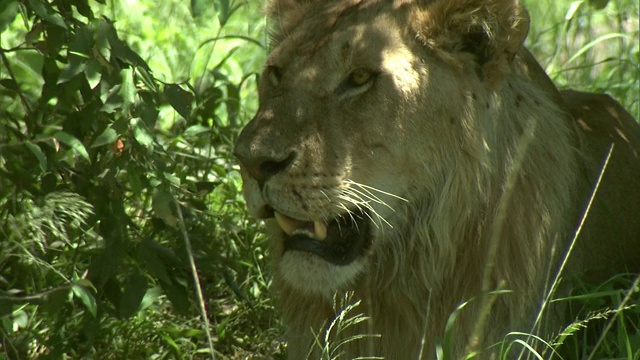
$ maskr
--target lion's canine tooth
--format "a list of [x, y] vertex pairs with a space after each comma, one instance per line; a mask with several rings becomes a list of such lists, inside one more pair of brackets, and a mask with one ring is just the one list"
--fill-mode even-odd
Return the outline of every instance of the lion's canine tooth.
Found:
[[313, 222], [314, 226], [314, 231], [315, 235], [318, 240], [324, 240], [327, 236], [327, 226], [321, 221], [317, 220]]
[[327, 236], [327, 227], [325, 223], [319, 220], [313, 221], [313, 233], [310, 228], [312, 222], [305, 222], [293, 219], [285, 215], [278, 212], [274, 212], [275, 219], [283, 232], [289, 236], [296, 234], [304, 234], [305, 236], [314, 237], [318, 240], [324, 240]]
[[299, 226], [297, 226], [296, 221], [278, 212], [274, 212], [274, 215], [276, 220], [280, 227], [287, 235], [291, 236], [293, 233], [295, 229], [299, 228]]

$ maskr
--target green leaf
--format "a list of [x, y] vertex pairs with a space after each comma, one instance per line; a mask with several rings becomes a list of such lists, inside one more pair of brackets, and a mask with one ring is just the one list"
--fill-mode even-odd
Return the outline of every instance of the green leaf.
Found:
[[474, 298], [461, 304], [450, 314], [445, 327], [444, 338], [440, 340], [442, 342], [436, 345], [438, 354], [444, 356], [437, 356], [437, 358], [447, 359], [451, 358], [452, 349], [453, 349], [452, 335], [455, 328], [455, 324], [457, 317], [463, 308], [467, 306]]
[[203, 196], [210, 193], [212, 191], [219, 185], [222, 183], [219, 181], [198, 181], [192, 184], [196, 185], [195, 186], [196, 194]]
[[65, 48], [69, 45], [68, 40], [69, 34], [67, 30], [56, 26], [46, 26], [47, 38], [45, 45], [46, 45], [46, 51], [47, 57], [55, 58], [64, 46]]
[[155, 82], [155, 80], [148, 70], [142, 67], [139, 67], [135, 69], [136, 73], [140, 78], [143, 83], [145, 84], [148, 89], [154, 92], [158, 92], [157, 86]]
[[74, 296], [80, 299], [81, 301], [93, 316], [96, 317], [97, 313], [97, 306], [95, 298], [91, 291], [85, 286], [81, 285], [77, 282], [72, 285], [72, 289]]
[[42, 74], [44, 82], [43, 86], [40, 100], [41, 104], [46, 104], [50, 99], [59, 95], [59, 88], [56, 84], [59, 78], [60, 72], [57, 63], [54, 58], [47, 57], [44, 60], [42, 71]]
[[13, 309], [13, 304], [11, 300], [5, 299], [0, 298], [0, 318], [4, 317], [12, 313]]
[[92, 11], [89, 5], [87, 0], [74, 0], [73, 3], [75, 6], [78, 12], [79, 13], [89, 19], [93, 19], [94, 16]]
[[45, 24], [44, 26], [43, 22], [32, 27], [25, 35], [25, 43], [31, 45], [38, 44], [41, 37], [42, 36], [44, 35], [45, 31]]
[[92, 145], [89, 147], [92, 148], [99, 147], [105, 145], [111, 145], [117, 140], [118, 136], [117, 132], [112, 128], [111, 127], [107, 127], [94, 141]]
[[104, 33], [107, 37], [111, 48], [111, 56], [119, 59], [125, 63], [138, 67], [144, 68], [145, 70], [150, 71], [148, 64], [134, 51], [123, 41], [119, 39], [116, 31], [112, 23], [107, 20], [104, 20], [105, 25], [104, 29]]
[[154, 98], [156, 94], [153, 95], [146, 91], [137, 93], [142, 101], [137, 102], [135, 110], [136, 111], [136, 115], [140, 117], [149, 128], [154, 128], [158, 119], [159, 113], [156, 103]]
[[77, 75], [83, 72], [86, 68], [86, 61], [80, 60], [80, 58], [76, 56], [72, 56], [69, 62], [63, 69], [58, 79], [57, 84], [61, 84], [69, 81]]
[[133, 70], [130, 68], [121, 70], [120, 76], [121, 74], [122, 84], [119, 93], [122, 97], [125, 107], [127, 108], [135, 102], [135, 96], [136, 92], [133, 75]]
[[147, 291], [148, 283], [145, 276], [138, 274], [130, 278], [125, 287], [124, 292], [121, 298], [120, 306], [119, 310], [121, 317], [126, 318], [131, 317], [139, 311], [141, 303]]
[[137, 251], [137, 258], [144, 263], [151, 274], [163, 282], [169, 282], [170, 280], [168, 274], [168, 267], [158, 254], [158, 252], [164, 249], [156, 249], [162, 246], [149, 239], [144, 239]]
[[613, 39], [620, 38], [631, 39], [628, 35], [620, 33], [610, 33], [601, 36], [590, 42], [585, 45], [580, 49], [563, 64], [563, 67], [565, 67], [569, 64], [582, 56], [592, 48], [602, 42]]
[[29, 323], [29, 317], [25, 311], [21, 309], [14, 311], [12, 315], [13, 317], [13, 321], [14, 325], [21, 329], [26, 329]]
[[134, 137], [139, 144], [149, 149], [153, 148], [154, 141], [152, 136], [147, 129], [143, 121], [139, 118], [133, 118], [129, 121], [133, 130]]
[[605, 8], [608, 5], [609, 1], [610, 0], [588, 0], [589, 5], [595, 9], [596, 10], [601, 10]]
[[19, 86], [15, 80], [11, 79], [1, 79], [0, 81], [0, 85], [6, 88], [15, 92], [19, 92]]
[[84, 158], [88, 161], [91, 162], [89, 155], [84, 145], [78, 139], [71, 135], [67, 133], [62, 131], [57, 131], [53, 136], [61, 142], [65, 144], [75, 151], [78, 154]]
[[165, 221], [169, 226], [176, 227], [178, 223], [178, 220], [174, 214], [173, 207], [174, 209], [174, 199], [170, 192], [160, 189], [153, 194], [152, 200], [152, 207], [155, 216]]
[[94, 58], [94, 31], [89, 25], [84, 24], [78, 27], [74, 37], [69, 45], [69, 53], [79, 57], [86, 60]]
[[138, 194], [142, 193], [143, 189], [143, 183], [140, 175], [138, 171], [135, 167], [131, 166], [127, 166], [127, 171], [129, 182], [132, 192]]
[[197, 17], [201, 16], [204, 12], [208, 4], [210, 4], [210, 1], [206, 0], [191, 0], [190, 8], [192, 17], [196, 18]]
[[168, 283], [161, 283], [162, 286], [168, 298], [171, 302], [178, 313], [185, 315], [189, 313], [189, 306], [190, 306], [188, 293], [186, 288], [175, 281], [172, 281]]
[[194, 98], [193, 94], [189, 92], [184, 90], [176, 84], [167, 84], [164, 89], [164, 94], [170, 104], [184, 119], [188, 119], [191, 113], [192, 102]]
[[171, 337], [170, 335], [166, 334], [162, 334], [162, 338], [169, 347], [171, 347], [172, 351], [176, 354], [180, 354], [182, 352], [180, 347], [177, 344]]
[[[120, 90], [121, 85], [117, 84], [111, 87], [107, 81], [102, 81], [99, 85], [100, 100], [103, 104], [102, 108], [99, 110], [105, 113], [109, 114], [113, 113], [122, 108], [122, 99], [118, 94]], [[117, 133], [123, 133], [124, 130], [121, 131], [116, 128]], [[124, 117], [123, 120], [127, 120]], [[128, 126], [128, 123], [125, 124]]]
[[62, 16], [58, 13], [54, 11], [50, 4], [41, 0], [29, 0], [28, 3], [31, 8], [36, 14], [39, 17], [43, 19], [47, 22], [65, 29], [67, 29], [67, 25], [66, 25]]
[[104, 57], [104, 60], [108, 62], [111, 57], [111, 46], [108, 38], [110, 30], [110, 24], [104, 19], [96, 19], [91, 22], [91, 25], [94, 30], [93, 39], [94, 39], [95, 47], [99, 54]]
[[146, 308], [150, 306], [162, 295], [162, 291], [160, 287], [158, 286], [154, 286], [156, 287], [149, 288], [146, 292], [140, 304], [140, 310], [146, 309]]
[[27, 147], [36, 157], [38, 159], [39, 165], [42, 171], [46, 171], [47, 169], [47, 159], [40, 147], [36, 144], [31, 142], [24, 143]]
[[194, 137], [200, 134], [205, 133], [211, 131], [211, 129], [207, 127], [198, 124], [189, 127], [183, 132], [183, 136], [188, 137]]
[[229, 18], [230, 12], [230, 1], [228, 0], [215, 0], [214, 3], [215, 8], [218, 13], [218, 17], [219, 21], [221, 27], [224, 27]]
[[4, 32], [8, 25], [12, 23], [18, 13], [19, 9], [18, 1], [12, 0], [0, 4], [0, 33]]
[[74, 278], [75, 285], [76, 284], [82, 286], [86, 288], [91, 289], [95, 292], [97, 292], [97, 289], [96, 289], [91, 281], [87, 279], [81, 278]]
[[574, 18], [577, 13], [578, 10], [584, 2], [582, 1], [575, 1], [573, 2], [572, 2], [566, 14], [565, 15], [565, 21], [570, 21]]
[[176, 176], [170, 173], [166, 172], [164, 172], [163, 175], [164, 178], [169, 181], [172, 185], [179, 186], [180, 186], [181, 180]]
[[101, 74], [102, 67], [97, 60], [91, 59], [86, 65], [84, 72], [85, 72], [85, 76], [89, 85], [91, 89], [95, 89], [100, 82], [102, 77], [102, 72]]

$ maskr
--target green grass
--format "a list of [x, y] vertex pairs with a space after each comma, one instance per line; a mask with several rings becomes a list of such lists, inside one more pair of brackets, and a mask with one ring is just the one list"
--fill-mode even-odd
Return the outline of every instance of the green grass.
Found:
[[630, 0], [610, 1], [604, 9], [597, 10], [587, 1], [559, 1], [543, 0], [541, 1], [524, 1], [531, 15], [531, 28], [526, 45], [533, 53], [559, 88], [573, 88], [578, 90], [608, 93], [619, 101], [636, 119], [640, 118], [639, 98], [640, 88], [639, 68], [640, 64], [640, 50], [638, 21], [639, 7], [638, 2]]

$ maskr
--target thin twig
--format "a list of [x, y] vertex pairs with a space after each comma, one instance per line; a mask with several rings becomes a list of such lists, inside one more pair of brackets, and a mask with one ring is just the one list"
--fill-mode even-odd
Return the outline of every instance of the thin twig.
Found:
[[546, 307], [555, 291], [560, 280], [563, 271], [570, 255], [571, 254], [584, 225], [593, 202], [595, 198], [605, 171], [607, 167], [615, 145], [616, 144], [612, 143], [607, 154], [595, 185], [589, 198], [589, 200], [581, 218], [580, 223], [576, 230], [570, 245], [564, 257], [560, 267], [553, 281], [548, 294], [542, 304], [540, 311], [539, 311], [533, 326], [532, 331], [537, 327], [542, 317], [543, 312], [545, 311]]
[[185, 225], [182, 213], [178, 201], [174, 198], [175, 209], [178, 217], [178, 222], [181, 234], [185, 243], [185, 248], [188, 256], [190, 268], [192, 275], [197, 297], [199, 310], [203, 323], [204, 330], [206, 335], [212, 360], [216, 359], [213, 341], [210, 330], [210, 324], [208, 318], [203, 294], [193, 254], [191, 245]]
[[30, 302], [38, 302], [44, 299], [50, 295], [56, 292], [64, 290], [70, 290], [73, 286], [68, 284], [65, 285], [46, 290], [39, 293], [32, 294], [26, 295], [0, 295], [0, 300], [8, 301], [17, 303]]

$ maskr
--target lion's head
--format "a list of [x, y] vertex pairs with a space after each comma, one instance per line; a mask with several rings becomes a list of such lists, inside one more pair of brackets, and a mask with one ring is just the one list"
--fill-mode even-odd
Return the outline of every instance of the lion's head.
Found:
[[[488, 201], [491, 180], [486, 172], [494, 171], [497, 147], [512, 144], [495, 144], [490, 132], [491, 122], [505, 110], [491, 88], [506, 85], [498, 83], [524, 38], [528, 24], [524, 12], [514, 5], [501, 21], [519, 36], [506, 39], [484, 38], [461, 19], [446, 34], [433, 9], [417, 15], [410, 6], [392, 2], [372, 1], [318, 1], [291, 5], [292, 9], [282, 9], [277, 1], [271, 8], [278, 17], [276, 40], [260, 82], [260, 110], [241, 135], [236, 148], [243, 169], [245, 194], [250, 210], [260, 218], [275, 218], [280, 226], [275, 237], [281, 242], [274, 255], [281, 256], [277, 269], [291, 285], [314, 292], [331, 291], [351, 283], [366, 266], [369, 256], [387, 241], [396, 241], [407, 222], [411, 210], [432, 206], [449, 206], [436, 201], [442, 197], [462, 207], [442, 216], [461, 215], [442, 240], [446, 242], [465, 231], [465, 217], [472, 216], [473, 207]], [[499, 52], [494, 58], [474, 53], [483, 46]], [[438, 11], [455, 12], [444, 4]], [[471, 183], [474, 189], [458, 189]]]
[[[396, 313], [397, 321], [422, 321], [415, 326], [421, 332], [426, 321], [438, 328], [457, 304], [481, 291], [480, 285], [491, 238], [497, 238], [499, 246], [489, 279], [493, 287], [501, 283], [527, 297], [539, 290], [551, 244], [570, 233], [579, 210], [573, 201], [578, 168], [571, 119], [563, 110], [555, 88], [521, 46], [528, 31], [528, 15], [515, 0], [406, 1], [356, 0], [309, 1], [273, 0], [267, 8], [272, 19], [273, 43], [259, 86], [260, 110], [239, 136], [235, 151], [242, 168], [244, 194], [251, 213], [267, 222], [271, 229], [276, 279], [297, 302], [286, 312], [313, 311], [315, 302], [325, 307], [335, 291], [352, 290], [375, 297], [380, 303], [371, 308], [375, 331], [384, 332], [394, 321], [375, 318], [386, 310], [382, 294], [389, 290], [406, 309]], [[528, 298], [498, 317], [510, 325], [519, 311], [529, 307], [537, 298]], [[304, 332], [327, 312], [318, 310], [319, 315], [306, 315], [294, 325]], [[394, 346], [415, 346], [416, 338], [376, 346], [373, 351], [388, 351]], [[442, 299], [429, 311], [425, 308], [436, 299]]]

